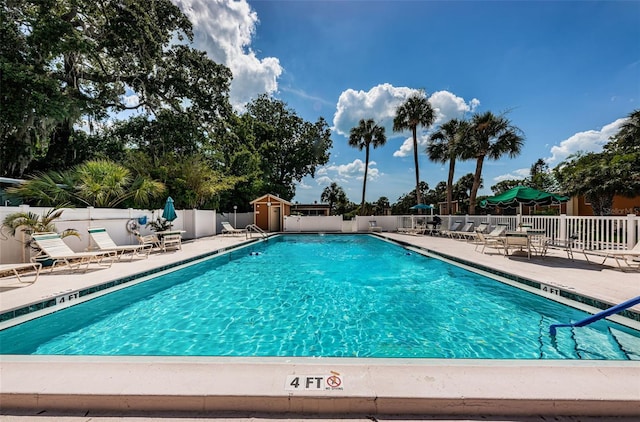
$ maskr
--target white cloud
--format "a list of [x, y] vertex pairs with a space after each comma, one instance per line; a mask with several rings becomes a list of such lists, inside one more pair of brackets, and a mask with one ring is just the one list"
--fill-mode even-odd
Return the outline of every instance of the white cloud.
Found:
[[271, 57], [260, 59], [250, 47], [258, 21], [257, 13], [251, 9], [246, 0], [224, 0], [220, 1], [200, 0], [172, 0], [188, 17], [193, 24], [194, 34], [194, 47], [207, 52], [208, 56], [217, 63], [223, 64], [230, 68], [233, 74], [230, 93], [230, 101], [235, 108], [241, 110], [246, 103], [261, 93], [271, 93], [277, 91], [278, 87], [277, 80], [283, 70], [277, 58]]
[[[408, 87], [395, 87], [390, 84], [386, 83], [374, 87], [367, 91], [348, 89], [342, 92], [339, 98], [333, 122], [333, 129], [338, 133], [348, 137], [350, 130], [358, 124], [361, 119], [373, 118], [377, 124], [384, 126], [387, 138], [407, 135], [393, 132], [393, 120], [397, 108], [408, 98], [419, 91]], [[463, 117], [465, 113], [473, 112], [479, 104], [479, 100], [473, 99], [467, 104], [464, 99], [448, 91], [437, 91], [430, 96], [429, 100], [436, 114], [435, 126], [450, 119]], [[394, 152], [394, 157], [402, 157], [410, 155], [413, 150], [412, 138], [404, 141], [399, 150]], [[428, 138], [426, 133], [420, 133], [418, 141], [420, 150], [426, 145]]]
[[323, 176], [315, 179], [318, 185], [321, 186], [328, 186], [330, 185], [335, 181], [329, 177], [325, 176]]
[[296, 187], [303, 190], [308, 190], [313, 189], [313, 186], [307, 185], [303, 180], [299, 182]]
[[609, 138], [617, 133], [622, 125], [628, 118], [621, 118], [605, 126], [600, 130], [590, 130], [576, 133], [567, 139], [561, 142], [559, 146], [553, 146], [551, 149], [551, 157], [544, 159], [548, 163], [558, 163], [564, 160], [570, 155], [580, 151], [587, 152], [598, 152], [602, 151], [602, 147], [609, 142]]
[[388, 138], [393, 136], [392, 126], [396, 108], [404, 101], [418, 90], [404, 87], [395, 87], [387, 83], [384, 84], [375, 86], [366, 92], [361, 90], [348, 89], [342, 92], [339, 98], [336, 111], [333, 122], [333, 129], [338, 133], [348, 137], [351, 129], [357, 125], [361, 119], [374, 119], [378, 125], [384, 126]]
[[493, 178], [493, 181], [497, 183], [506, 180], [521, 180], [527, 178], [530, 174], [530, 168], [523, 168], [521, 169], [516, 169], [510, 173], [497, 176]]
[[448, 91], [436, 91], [429, 97], [429, 101], [436, 112], [436, 121], [434, 122], [434, 126], [444, 123], [454, 118], [463, 118], [466, 113], [474, 112], [477, 107], [480, 103], [478, 99], [473, 99], [467, 104], [464, 99]]
[[[350, 163], [338, 165], [334, 164], [320, 168], [316, 174], [324, 176], [318, 179], [320, 185], [320, 180], [323, 180], [323, 185], [328, 178], [332, 181], [340, 181], [347, 184], [352, 179], [363, 180], [365, 164], [361, 159], [356, 159]], [[378, 179], [382, 174], [378, 169], [374, 167], [377, 163], [370, 160], [367, 177], [369, 181]], [[331, 174], [335, 175], [334, 177], [330, 177]]]

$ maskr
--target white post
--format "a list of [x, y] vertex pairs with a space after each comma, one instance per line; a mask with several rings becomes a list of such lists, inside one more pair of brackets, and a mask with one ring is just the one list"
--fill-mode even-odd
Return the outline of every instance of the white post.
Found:
[[233, 206], [234, 212], [234, 228], [237, 228], [237, 222], [236, 215], [237, 209], [237, 205], [235, 205]]
[[270, 201], [266, 203], [268, 208], [267, 207], [268, 228], [268, 232], [271, 232], [271, 208], [272, 204]]
[[631, 250], [640, 239], [636, 239], [636, 233], [638, 232], [637, 228], [638, 220], [636, 214], [627, 214], [627, 218], [628, 222], [627, 227], [627, 248]]
[[564, 240], [568, 239], [567, 228], [567, 215], [565, 214], [560, 214], [560, 222], [559, 231], [558, 235], [560, 240], [564, 241]]

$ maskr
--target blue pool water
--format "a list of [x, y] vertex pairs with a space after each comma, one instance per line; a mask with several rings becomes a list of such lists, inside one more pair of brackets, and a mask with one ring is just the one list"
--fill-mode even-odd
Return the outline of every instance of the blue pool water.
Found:
[[413, 253], [401, 247], [368, 235], [290, 235], [278, 237], [231, 252], [0, 332], [0, 353], [6, 354], [105, 355], [278, 356], [560, 359], [640, 359], [640, 333], [610, 322], [601, 321], [584, 328], [560, 329], [555, 342], [548, 335], [549, 324], [581, 320], [587, 314], [432, 258]]

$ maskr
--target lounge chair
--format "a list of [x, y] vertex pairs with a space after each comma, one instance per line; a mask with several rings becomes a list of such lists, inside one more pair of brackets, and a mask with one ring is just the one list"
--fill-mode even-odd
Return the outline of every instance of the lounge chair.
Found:
[[476, 227], [474, 231], [464, 234], [465, 238], [472, 243], [476, 243], [476, 244], [480, 242], [477, 233], [487, 234], [489, 226], [488, 223], [482, 223], [477, 227]]
[[246, 233], [246, 229], [243, 229], [235, 228], [228, 222], [223, 222], [225, 221], [221, 222], [223, 228], [221, 233], [224, 235], [225, 234], [233, 235]]
[[116, 251], [118, 260], [120, 260], [124, 254], [130, 254], [132, 260], [137, 254], [147, 258], [152, 248], [152, 244], [146, 243], [148, 244], [124, 245], [119, 246], [115, 243], [108, 233], [105, 228], [89, 228], [88, 231], [95, 244], [96, 244], [100, 251]]
[[15, 264], [0, 264], [0, 278], [15, 276], [19, 282], [23, 283], [21, 276], [24, 276], [26, 274], [35, 273], [32, 283], [36, 282], [39, 276], [40, 271], [42, 267], [42, 263], [19, 263]]
[[495, 238], [504, 236], [507, 230], [507, 226], [505, 225], [497, 225], [499, 226], [495, 227], [492, 231], [487, 234], [486, 233], [486, 237]]
[[452, 237], [460, 239], [464, 238], [468, 235], [472, 235], [471, 234], [473, 230], [474, 224], [473, 222], [468, 222], [470, 223], [465, 223], [460, 229], [454, 232], [452, 232]]
[[453, 227], [452, 227], [448, 230], [442, 230], [441, 233], [444, 237], [445, 236], [453, 237], [456, 232], [460, 230], [463, 226], [463, 222], [461, 221], [456, 221]]
[[62, 263], [66, 266], [73, 269], [76, 268], [80, 269], [83, 265], [86, 271], [90, 264], [94, 263], [107, 266], [103, 263], [104, 259], [108, 261], [108, 267], [111, 267], [116, 257], [117, 253], [113, 251], [81, 252], [74, 252], [63, 240], [58, 233], [34, 233], [31, 237], [41, 251], [37, 256], [31, 258], [32, 263], [48, 259], [52, 261], [51, 272], [57, 264]]
[[640, 241], [631, 249], [609, 249], [595, 250], [583, 249], [583, 253], [587, 261], [591, 263], [589, 260], [588, 255], [595, 255], [604, 257], [603, 261], [598, 265], [604, 265], [607, 258], [613, 258], [616, 262], [619, 268], [626, 268], [621, 265], [621, 260], [625, 261], [629, 267], [640, 267], [640, 262], [636, 261], [636, 258], [640, 258]]
[[376, 221], [374, 220], [370, 221], [369, 222], [369, 231], [374, 232], [382, 232], [382, 227], [378, 226]]
[[416, 225], [412, 227], [400, 227], [396, 230], [400, 233], [413, 235], [424, 234], [427, 229], [424, 225]]
[[506, 256], [507, 254], [507, 248], [505, 244], [505, 239], [501, 237], [490, 237], [481, 232], [476, 232], [478, 242], [475, 249], [476, 251], [481, 244], [482, 246], [480, 253], [484, 253], [485, 249], [488, 248], [496, 249], [502, 253]]

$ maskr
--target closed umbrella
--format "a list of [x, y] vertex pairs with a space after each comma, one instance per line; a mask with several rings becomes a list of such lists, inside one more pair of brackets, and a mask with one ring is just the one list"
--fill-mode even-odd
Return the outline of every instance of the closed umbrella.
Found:
[[170, 222], [174, 221], [177, 217], [177, 215], [174, 206], [174, 200], [170, 197], [168, 197], [165, 203], [164, 210], [163, 208], [162, 218]]
[[503, 208], [514, 208], [523, 205], [531, 206], [536, 205], [545, 205], [558, 204], [569, 201], [569, 197], [559, 195], [539, 190], [525, 186], [517, 186], [498, 195], [480, 201], [480, 207], [484, 208], [488, 206], [495, 206]]

